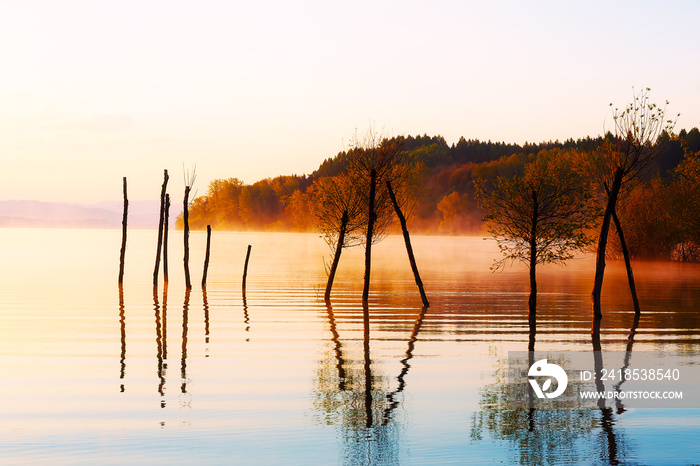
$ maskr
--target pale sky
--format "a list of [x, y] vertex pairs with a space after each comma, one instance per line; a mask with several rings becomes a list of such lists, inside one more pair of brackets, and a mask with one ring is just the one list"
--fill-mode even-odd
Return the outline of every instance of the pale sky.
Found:
[[680, 113], [677, 129], [700, 126], [700, 63], [698, 59], [700, 2], [660, 1], [595, 2], [543, 1], [486, 2], [452, 1], [351, 1], [140, 1], [4, 0], [0, 2], [0, 152], [2, 159], [0, 198], [90, 203], [121, 198], [121, 176], [128, 176], [130, 199], [158, 199], [163, 168], [170, 169], [172, 197], [181, 198], [183, 166], [197, 165], [197, 190], [202, 195], [212, 179], [236, 177], [248, 183], [280, 175], [309, 173], [343, 149], [357, 128], [361, 132], [372, 124], [389, 135], [442, 134], [451, 145], [461, 137], [518, 143], [595, 136], [611, 128], [609, 102], [623, 107], [632, 97], [632, 88], [651, 87], [653, 101], [670, 101], [669, 112]]

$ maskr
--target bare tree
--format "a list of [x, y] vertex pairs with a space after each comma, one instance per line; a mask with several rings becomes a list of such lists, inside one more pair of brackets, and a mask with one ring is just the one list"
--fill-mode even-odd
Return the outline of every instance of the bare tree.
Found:
[[[614, 130], [613, 143], [605, 145], [603, 149], [594, 154], [593, 160], [600, 183], [604, 188], [605, 200], [605, 209], [598, 241], [595, 277], [592, 295], [593, 313], [595, 319], [602, 319], [601, 302], [601, 293], [604, 275], [606, 249], [610, 224], [622, 191], [638, 179], [648, 169], [662, 149], [659, 138], [664, 132], [670, 133], [675, 125], [675, 120], [666, 119], [666, 106], [661, 107], [651, 101], [649, 97], [650, 88], [646, 88], [640, 92], [635, 94], [631, 103], [621, 110], [617, 108], [613, 109]], [[631, 267], [627, 260], [628, 277], [632, 285]], [[622, 236], [621, 226], [618, 232]]]
[[400, 161], [402, 139], [393, 138], [389, 139], [383, 138], [374, 130], [370, 129], [362, 139], [356, 134], [352, 142], [353, 149], [348, 154], [348, 173], [363, 199], [366, 206], [365, 265], [364, 282], [362, 298], [363, 305], [368, 304], [371, 263], [371, 249], [373, 243], [383, 238], [393, 219], [391, 216], [392, 206], [386, 186], [386, 181], [392, 181], [392, 177], [396, 172], [396, 168]]
[[364, 223], [364, 206], [358, 191], [346, 172], [334, 177], [324, 177], [317, 179], [311, 189], [313, 195], [315, 220], [316, 225], [323, 235], [324, 239], [334, 253], [328, 276], [324, 298], [327, 304], [330, 300], [330, 294], [343, 248], [361, 244], [362, 240], [361, 234]]
[[[381, 137], [371, 128], [365, 136], [354, 136], [345, 158], [346, 167], [338, 176], [319, 178], [312, 187], [316, 224], [330, 248], [334, 251], [324, 298], [328, 303], [342, 249], [361, 244], [365, 245], [365, 269], [362, 304], [368, 303], [372, 245], [385, 237], [394, 220], [393, 213], [397, 213], [402, 226], [409, 256], [419, 290], [422, 286], [408, 238], [408, 231], [405, 226], [405, 219], [415, 203], [415, 189], [422, 167], [405, 163], [402, 150], [403, 137], [389, 139]], [[427, 299], [421, 290], [422, 301], [427, 305]]]
[[186, 289], [188, 290], [192, 289], [189, 270], [189, 197], [191, 190], [196, 178], [196, 166], [191, 170], [183, 170], [185, 189], [183, 204], [184, 237], [184, 258], [183, 256], [185, 278], [186, 284]]

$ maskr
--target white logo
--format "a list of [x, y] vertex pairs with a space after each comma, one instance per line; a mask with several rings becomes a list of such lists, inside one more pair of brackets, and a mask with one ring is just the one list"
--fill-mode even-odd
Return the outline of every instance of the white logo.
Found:
[[[533, 364], [528, 371], [529, 382], [538, 398], [555, 398], [561, 395], [566, 389], [568, 382], [568, 378], [565, 371], [559, 365], [547, 363], [547, 359], [541, 359]], [[556, 380], [557, 384], [556, 390], [550, 393], [546, 392], [551, 388], [552, 377]], [[544, 382], [541, 388], [535, 379], [531, 377], [548, 377]]]

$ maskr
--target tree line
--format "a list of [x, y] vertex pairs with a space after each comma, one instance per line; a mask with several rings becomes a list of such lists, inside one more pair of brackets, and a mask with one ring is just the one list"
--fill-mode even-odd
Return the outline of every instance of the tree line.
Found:
[[[384, 139], [383, 143], [399, 148], [397, 166], [405, 167], [411, 183], [404, 203], [407, 223], [412, 232], [424, 234], [466, 234], [484, 232], [486, 211], [478, 201], [478, 187], [493, 187], [499, 178], [509, 179], [520, 175], [535, 161], [547, 159], [577, 160], [591, 159], [611, 151], [616, 143], [616, 136], [610, 132], [601, 137], [520, 145], [461, 139], [450, 147], [442, 136], [402, 136]], [[700, 130], [693, 128], [675, 133], [661, 131], [654, 143], [659, 152], [619, 197], [616, 214], [627, 233], [627, 249], [632, 258], [700, 260], [697, 198], [700, 145]], [[193, 199], [189, 208], [189, 228], [203, 230], [209, 225], [216, 229], [270, 231], [317, 231], [319, 227], [318, 214], [325, 211], [328, 200], [323, 194], [350, 165], [357, 149], [351, 148], [321, 162], [318, 169], [309, 175], [291, 175], [265, 179], [252, 184], [245, 184], [237, 178], [217, 179], [210, 182], [206, 193]], [[613, 235], [607, 250], [608, 256], [623, 256], [619, 237]], [[382, 234], [399, 231], [398, 223], [393, 219], [381, 229]], [[583, 174], [592, 177], [595, 171], [590, 167], [583, 167]], [[180, 214], [176, 225], [182, 229], [183, 219]]]

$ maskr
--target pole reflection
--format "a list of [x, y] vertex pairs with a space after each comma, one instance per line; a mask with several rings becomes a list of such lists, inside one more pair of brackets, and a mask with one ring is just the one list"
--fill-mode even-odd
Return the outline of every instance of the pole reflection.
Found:
[[[165, 327], [161, 317], [165, 315], [164, 311], [161, 315], [161, 308], [159, 303], [157, 286], [153, 286], [153, 296], [156, 334], [157, 360], [157, 375], [159, 382], [157, 390], [160, 395], [160, 404], [161, 408], [166, 408], [165, 393], [165, 383], [166, 379], [165, 375], [164, 336], [164, 331]], [[163, 297], [164, 301], [164, 308], [167, 297], [167, 284], [164, 284], [164, 293]]]
[[[187, 395], [187, 376], [186, 372], [187, 358], [188, 326], [188, 314], [191, 289], [186, 287], [183, 306], [182, 329], [181, 367], [181, 395]], [[189, 401], [184, 400], [180, 403], [185, 406], [189, 406]]]
[[207, 295], [207, 290], [206, 285], [202, 285], [202, 294], [204, 315], [205, 337], [205, 358], [209, 358], [210, 329], [209, 324], [209, 307]]
[[126, 366], [126, 329], [125, 316], [124, 295], [123, 284], [119, 283], [118, 287], [119, 295], [119, 314], [120, 330], [121, 340], [120, 363], [120, 392], [124, 393], [125, 389], [124, 381]]
[[[247, 333], [250, 332], [250, 321], [247, 302], [245, 291], [242, 296], [243, 307], [243, 311], [244, 323], [246, 326], [245, 330]], [[250, 337], [246, 337], [246, 342], [250, 342]]]

